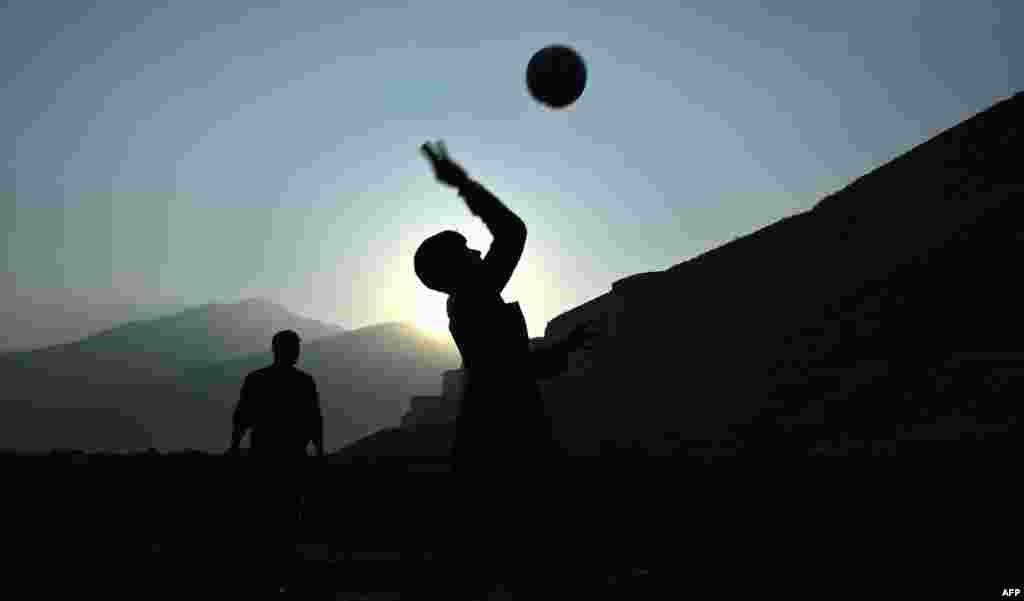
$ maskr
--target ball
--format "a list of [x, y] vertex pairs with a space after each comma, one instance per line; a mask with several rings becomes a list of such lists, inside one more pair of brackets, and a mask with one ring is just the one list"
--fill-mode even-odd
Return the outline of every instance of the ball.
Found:
[[526, 71], [526, 82], [528, 90], [532, 97], [546, 106], [557, 109], [564, 108], [572, 104], [582, 95], [587, 79], [587, 71], [584, 61], [574, 49], [564, 45], [550, 45], [536, 52], [528, 63]]

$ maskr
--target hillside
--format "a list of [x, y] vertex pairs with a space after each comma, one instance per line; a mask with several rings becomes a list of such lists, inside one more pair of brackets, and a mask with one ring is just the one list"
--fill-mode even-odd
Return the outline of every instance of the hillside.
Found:
[[665, 271], [641, 274], [615, 282], [610, 292], [549, 322], [547, 336], [560, 336], [582, 321], [599, 320], [609, 336], [589, 356], [576, 358], [574, 371], [545, 384], [546, 398], [564, 444], [580, 455], [637, 448], [654, 455], [672, 454], [699, 447], [712, 454], [743, 452], [755, 438], [761, 451], [789, 446], [796, 452], [888, 452], [902, 441], [995, 438], [1015, 423], [1016, 410], [1002, 396], [1020, 389], [1024, 365], [1016, 356], [1021, 325], [1016, 308], [1024, 299], [1010, 277], [1019, 256], [1022, 185], [1016, 165], [1022, 153], [1023, 94], [1017, 94], [914, 148], [821, 201], [814, 209], [784, 219]]
[[454, 347], [442, 344], [404, 324], [383, 324], [345, 333], [339, 327], [301, 317], [272, 302], [253, 300], [232, 304], [210, 304], [160, 318], [123, 325], [70, 344], [0, 356], [0, 376], [6, 384], [0, 396], [0, 447], [28, 451], [61, 448], [108, 450], [149, 448], [219, 450], [226, 444], [230, 433], [230, 412], [245, 374], [271, 362], [270, 339], [276, 330], [295, 329], [304, 340], [299, 366], [316, 376], [327, 419], [327, 445], [340, 446], [366, 432], [398, 422], [410, 396], [435, 390], [440, 372], [458, 363]]

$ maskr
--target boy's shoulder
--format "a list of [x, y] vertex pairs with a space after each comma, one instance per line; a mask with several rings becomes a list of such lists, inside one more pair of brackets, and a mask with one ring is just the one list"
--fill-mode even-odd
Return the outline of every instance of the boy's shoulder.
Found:
[[506, 304], [500, 295], [493, 291], [468, 289], [449, 296], [446, 306], [449, 320], [459, 315], [484, 314], [491, 314], [499, 310]]
[[259, 368], [252, 371], [246, 376], [246, 380], [252, 381], [256, 381], [265, 378], [270, 370], [272, 366], [266, 366]]
[[270, 365], [255, 370], [251, 372], [246, 376], [246, 380], [252, 381], [290, 379], [296, 377], [307, 380], [313, 380], [313, 375], [294, 366], [282, 368], [278, 366]]
[[487, 286], [482, 282], [465, 286], [458, 291], [449, 295], [447, 302], [449, 307], [470, 305], [504, 303], [501, 293]]

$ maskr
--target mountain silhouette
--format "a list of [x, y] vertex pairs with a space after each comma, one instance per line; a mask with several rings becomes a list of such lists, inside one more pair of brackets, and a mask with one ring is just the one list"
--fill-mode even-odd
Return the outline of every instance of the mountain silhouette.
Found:
[[187, 308], [185, 304], [173, 302], [162, 302], [80, 298], [79, 293], [51, 291], [30, 291], [21, 290], [14, 278], [0, 276], [0, 288], [5, 291], [5, 302], [0, 311], [0, 353], [22, 352], [77, 341], [126, 323], [153, 319], [179, 312]]
[[325, 437], [328, 448], [336, 448], [372, 432], [399, 422], [411, 396], [440, 389], [440, 373], [459, 364], [454, 344], [439, 341], [406, 323], [385, 323], [349, 331], [290, 313], [282, 306], [260, 299], [231, 304], [208, 304], [165, 317], [124, 325], [68, 345], [0, 356], [0, 375], [6, 383], [0, 402], [0, 447], [25, 451], [74, 448], [86, 450], [191, 449], [213, 452], [222, 451], [228, 442], [233, 409], [246, 374], [271, 363], [270, 340], [275, 331], [292, 328], [303, 338], [298, 367], [315, 377], [325, 419]]
[[293, 329], [306, 339], [311, 340], [343, 331], [342, 327], [295, 315], [280, 305], [264, 299], [251, 299], [231, 304], [211, 303], [159, 318], [120, 325], [74, 342], [22, 352], [7, 354], [3, 357], [33, 368], [64, 372], [98, 363], [170, 371], [175, 371], [269, 348], [269, 337], [281, 329]]
[[4, 383], [0, 399], [0, 447], [38, 450], [56, 447], [95, 449], [135, 448], [151, 440], [145, 432], [156, 426], [155, 415], [164, 415], [163, 400], [181, 389], [180, 377], [190, 368], [268, 349], [272, 334], [281, 329], [293, 329], [309, 340], [344, 331], [340, 327], [297, 316], [280, 305], [261, 299], [253, 299], [231, 304], [212, 303], [159, 318], [121, 325], [75, 342], [23, 352], [0, 354], [0, 377]]

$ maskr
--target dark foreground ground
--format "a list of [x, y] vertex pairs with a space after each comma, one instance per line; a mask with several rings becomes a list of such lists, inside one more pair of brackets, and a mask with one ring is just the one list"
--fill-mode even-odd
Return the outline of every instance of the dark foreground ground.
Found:
[[[921, 443], [895, 456], [793, 457], [781, 452], [723, 459], [574, 459], [540, 473], [470, 480], [451, 473], [446, 464], [394, 459], [369, 465], [340, 465], [312, 460], [292, 480], [304, 498], [297, 522], [281, 522], [275, 505], [266, 502], [282, 490], [281, 484], [243, 458], [196, 453], [117, 455], [0, 455], [9, 559], [4, 565], [8, 583], [19, 582], [34, 592], [5, 598], [71, 598], [198, 599], [300, 598], [317, 599], [709, 599], [746, 597], [827, 598], [823, 590], [852, 592], [867, 598], [1004, 598], [1002, 590], [1024, 585], [1024, 573], [1011, 563], [1019, 557], [1019, 459], [1016, 442], [1006, 437], [987, 443]], [[445, 548], [441, 551], [351, 552], [346, 548]], [[910, 569], [911, 561], [926, 560], [926, 570]], [[280, 543], [281, 539], [332, 542]]]

